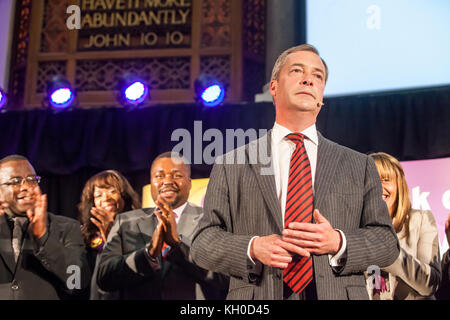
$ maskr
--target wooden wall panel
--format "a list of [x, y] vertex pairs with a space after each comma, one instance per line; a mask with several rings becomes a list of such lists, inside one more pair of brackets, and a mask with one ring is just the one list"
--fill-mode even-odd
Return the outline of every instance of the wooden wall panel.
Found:
[[[18, 10], [26, 4], [31, 11], [27, 49], [25, 84], [23, 109], [41, 108], [47, 82], [53, 75], [62, 74], [72, 83], [78, 94], [77, 107], [88, 108], [107, 106], [121, 106], [116, 100], [118, 78], [126, 72], [134, 72], [150, 84], [151, 98], [147, 105], [178, 103], [189, 103], [194, 101], [193, 83], [200, 73], [210, 73], [222, 80], [227, 88], [226, 102], [239, 102], [248, 99], [249, 92], [243, 93], [244, 83], [249, 82], [263, 85], [264, 79], [255, 79], [255, 72], [246, 73], [246, 64], [253, 69], [261, 64], [264, 71], [264, 51], [259, 49], [264, 40], [265, 0], [117, 0], [113, 1], [97, 0], [46, 0], [29, 2], [18, 0]], [[74, 4], [81, 6], [81, 30], [69, 30], [65, 23], [68, 18], [67, 7]], [[147, 18], [141, 21], [152, 21], [152, 25], [144, 26], [112, 27], [112, 19], [121, 25], [125, 18], [136, 17], [137, 13]], [[156, 44], [140, 46], [143, 33], [150, 42], [152, 33], [160, 35]], [[117, 3], [121, 10], [101, 9], [102, 4]], [[167, 33], [175, 35], [174, 40], [185, 39], [174, 44], [166, 45]], [[141, 6], [123, 10], [127, 3]], [[146, 4], [161, 5], [152, 9], [144, 8]], [[90, 28], [100, 22], [108, 27]], [[87, 48], [92, 43], [105, 46]], [[159, 16], [160, 25], [155, 24]]]

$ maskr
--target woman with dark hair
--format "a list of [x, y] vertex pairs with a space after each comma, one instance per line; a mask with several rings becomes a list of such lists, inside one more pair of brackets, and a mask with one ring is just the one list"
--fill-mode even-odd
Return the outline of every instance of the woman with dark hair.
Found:
[[412, 209], [408, 188], [402, 166], [397, 159], [386, 153], [375, 153], [368, 155], [373, 158], [381, 179], [382, 187], [382, 196], [387, 205], [393, 226], [398, 236], [400, 247], [400, 255], [392, 265], [381, 269], [378, 288], [368, 285], [369, 297], [374, 300], [402, 300], [413, 299], [417, 300], [428, 299], [435, 299], [434, 295], [441, 281], [438, 230], [432, 213], [428, 210], [420, 210]]
[[81, 197], [81, 201], [78, 206], [79, 216], [79, 220], [81, 224], [81, 229], [88, 253], [88, 261], [93, 273], [93, 280], [91, 286], [91, 299], [100, 299], [105, 295], [98, 288], [95, 282], [96, 274], [95, 268], [97, 256], [102, 250], [117, 214], [141, 208], [141, 203], [138, 195], [124, 176], [115, 170], [105, 170], [91, 177], [86, 183], [83, 189]]

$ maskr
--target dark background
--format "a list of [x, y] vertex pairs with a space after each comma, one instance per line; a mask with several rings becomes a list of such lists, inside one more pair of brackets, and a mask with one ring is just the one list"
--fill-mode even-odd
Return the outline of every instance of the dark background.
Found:
[[[185, 128], [193, 134], [194, 120], [202, 121], [203, 134], [208, 128], [217, 128], [225, 135], [225, 129], [271, 129], [275, 119], [275, 109], [271, 102], [231, 104], [210, 109], [206, 109], [194, 104], [184, 105], [164, 105], [128, 111], [121, 108], [106, 108], [65, 111], [57, 113], [49, 110], [11, 111], [0, 114], [0, 158], [12, 154], [19, 154], [27, 157], [42, 177], [42, 189], [49, 195], [49, 212], [75, 218], [82, 188], [89, 177], [102, 170], [115, 169], [123, 173], [138, 192], [142, 195], [142, 187], [149, 183], [149, 170], [151, 162], [159, 153], [170, 151], [179, 141], [171, 141], [171, 134], [175, 129]], [[327, 98], [317, 121], [317, 128], [326, 137], [338, 143], [364, 153], [379, 151], [390, 153], [402, 161], [450, 157], [450, 86], [435, 88]], [[209, 176], [212, 165], [200, 164], [192, 166], [192, 178], [204, 178]], [[204, 142], [204, 147], [212, 142]]]

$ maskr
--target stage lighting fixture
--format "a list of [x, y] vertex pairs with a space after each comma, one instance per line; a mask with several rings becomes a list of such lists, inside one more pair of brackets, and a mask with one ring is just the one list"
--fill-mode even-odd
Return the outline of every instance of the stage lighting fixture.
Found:
[[70, 107], [73, 103], [75, 99], [75, 94], [69, 81], [65, 77], [61, 76], [54, 76], [47, 84], [47, 95], [46, 99], [51, 107], [55, 109], [64, 109]]
[[147, 84], [140, 78], [136, 75], [132, 73], [127, 73], [120, 79], [119, 84], [119, 99], [122, 104], [136, 106], [141, 104], [145, 102], [149, 95], [149, 88]]
[[0, 111], [5, 105], [6, 107], [7, 101], [7, 96], [5, 92], [1, 87], [0, 89]]
[[207, 74], [201, 74], [195, 81], [194, 85], [196, 97], [197, 102], [198, 102], [205, 106], [210, 107], [214, 107], [220, 105], [223, 101], [225, 97], [225, 89], [221, 82], [217, 80], [214, 76]]

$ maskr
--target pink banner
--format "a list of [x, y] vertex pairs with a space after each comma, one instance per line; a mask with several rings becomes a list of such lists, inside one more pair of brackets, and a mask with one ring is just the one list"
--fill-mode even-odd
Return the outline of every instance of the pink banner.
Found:
[[431, 210], [435, 218], [438, 228], [442, 255], [448, 249], [448, 244], [445, 235], [445, 222], [450, 212], [450, 158], [439, 159], [401, 162], [404, 169], [406, 178], [410, 192], [412, 204], [413, 208], [427, 210]]

